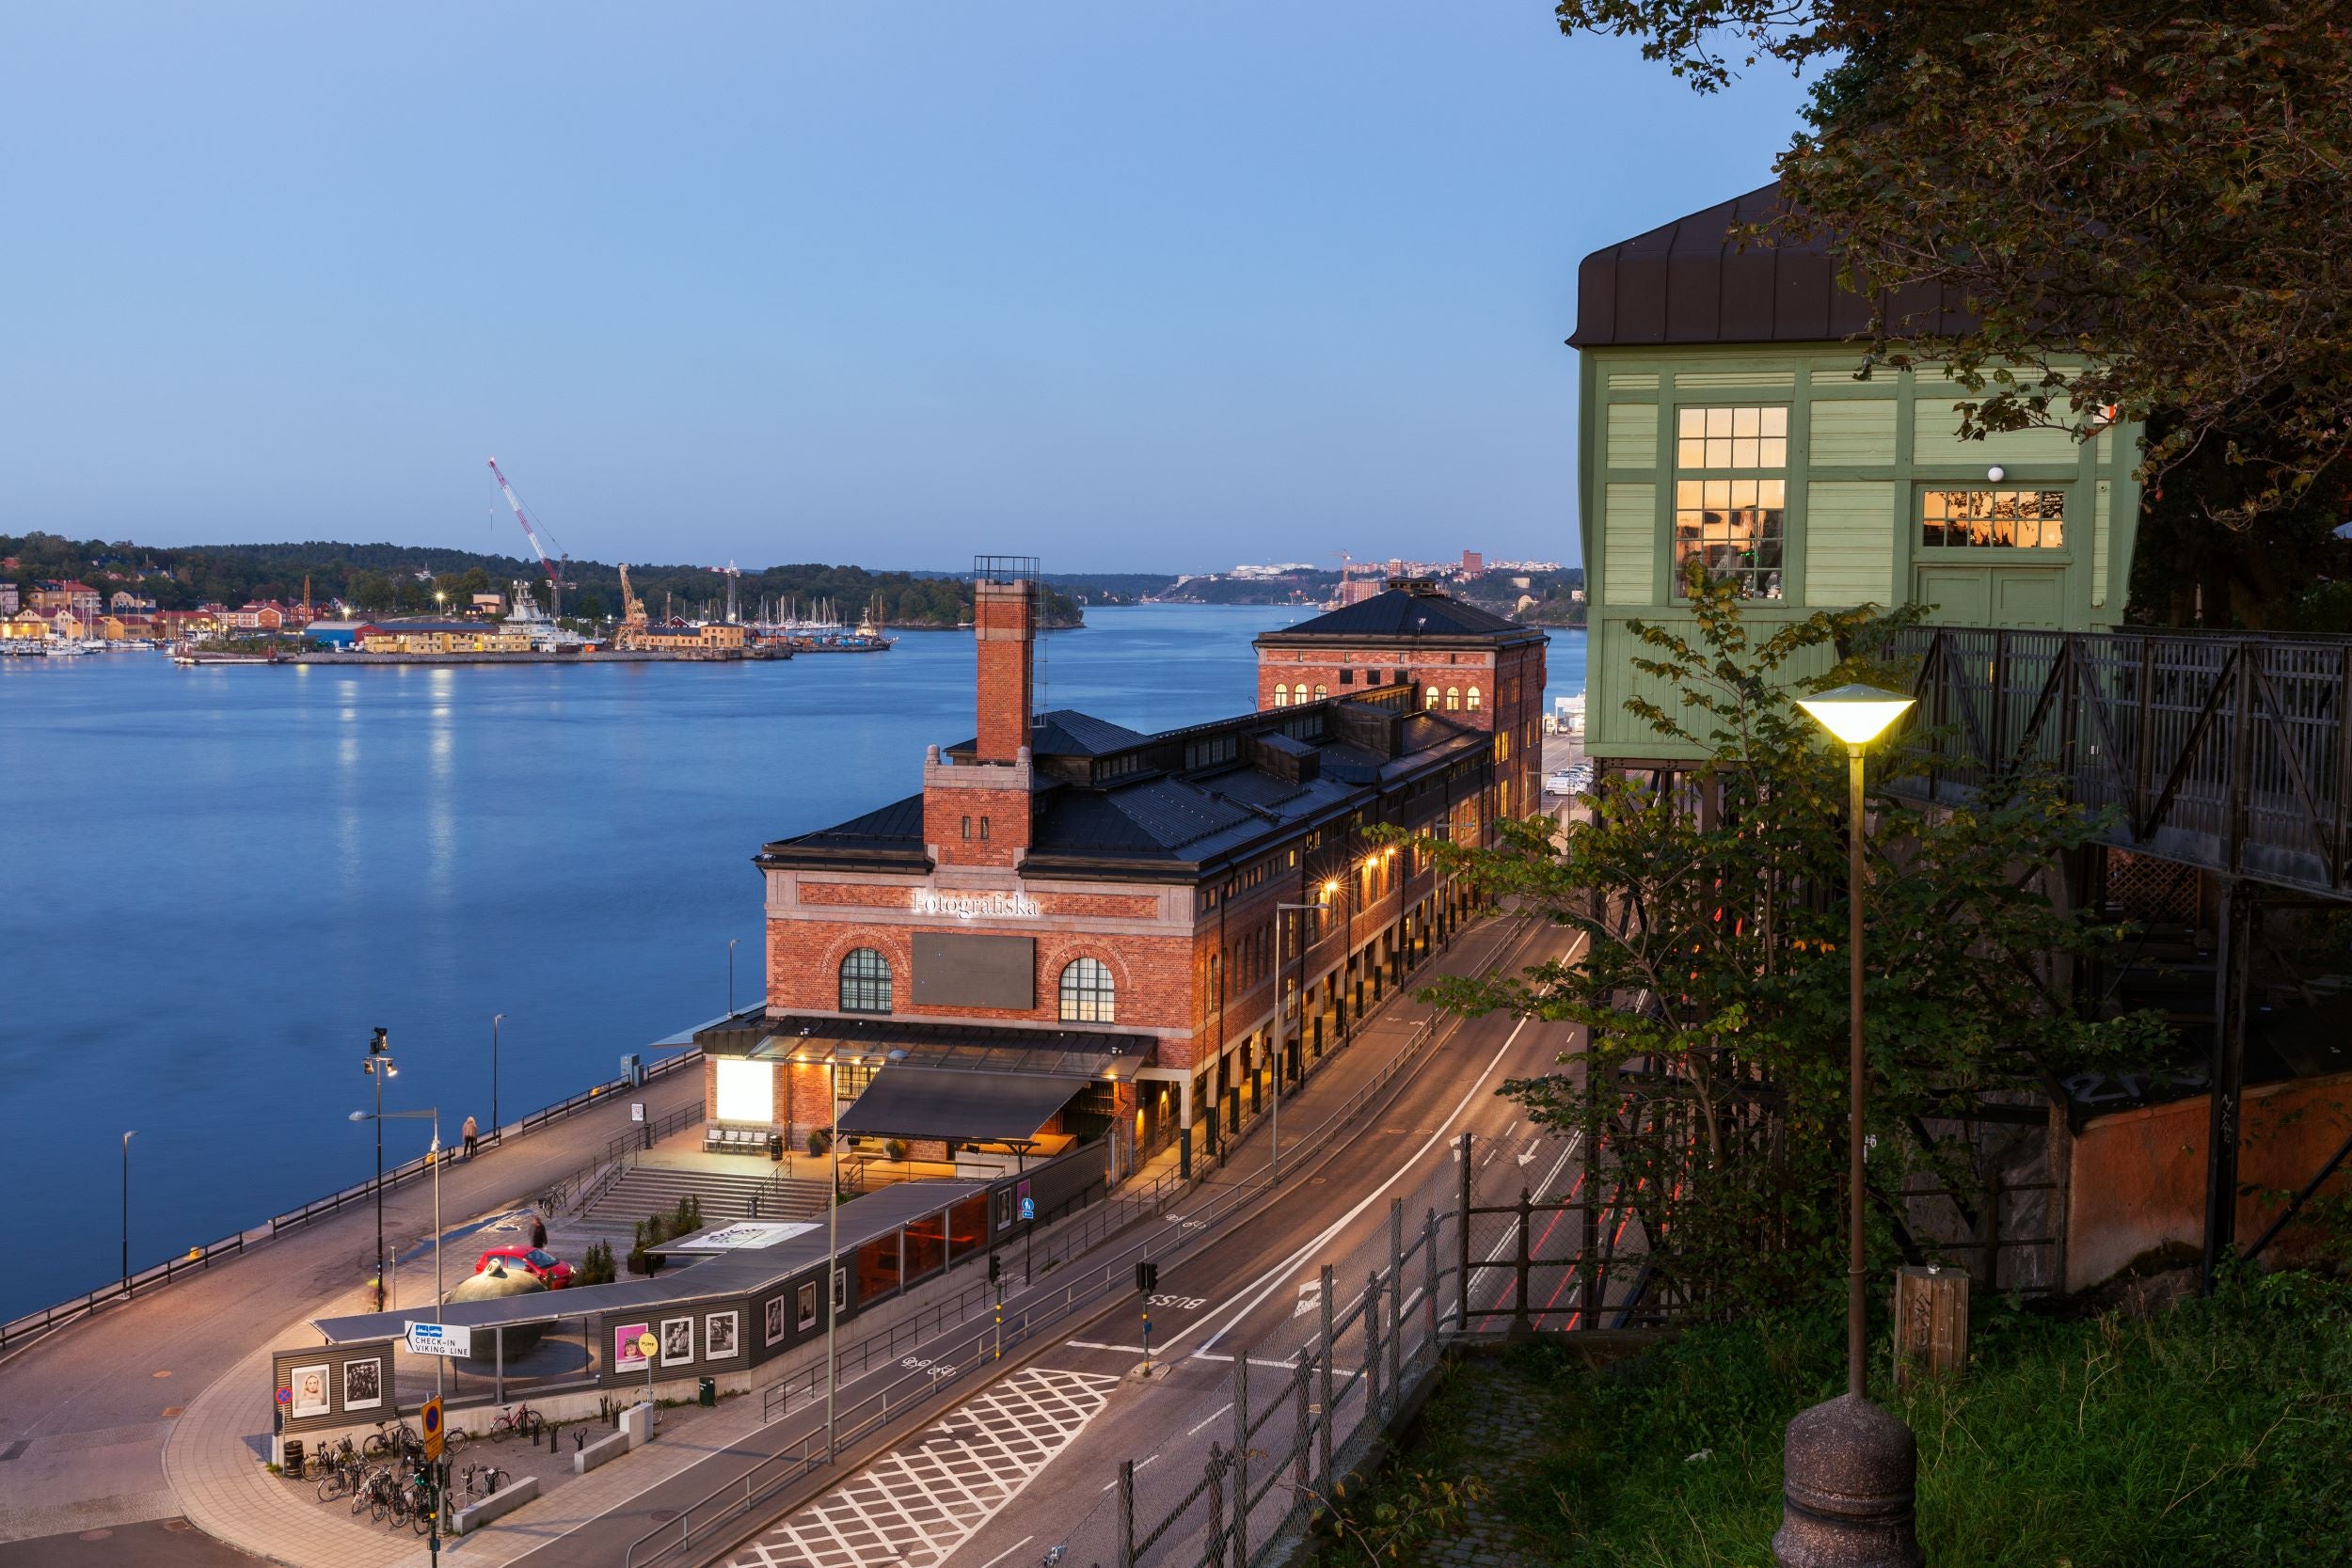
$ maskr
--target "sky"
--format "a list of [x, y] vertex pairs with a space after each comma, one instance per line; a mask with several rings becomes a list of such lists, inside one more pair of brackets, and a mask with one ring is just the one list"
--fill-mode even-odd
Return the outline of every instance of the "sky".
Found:
[[1796, 123], [1802, 87], [1772, 71], [1701, 99], [1621, 41], [1562, 38], [1544, 0], [1025, 0], [1009, 5], [810, 3], [122, 6], [16, 6], [0, 24], [0, 197], [8, 214], [0, 262], [0, 530], [168, 544], [323, 538], [517, 551], [485, 464], [494, 455], [561, 546], [583, 559], [952, 568], [977, 553], [1040, 554], [1051, 570], [1201, 571], [1247, 562], [1452, 556], [1576, 561], [1574, 270], [1584, 253], [1763, 182]]

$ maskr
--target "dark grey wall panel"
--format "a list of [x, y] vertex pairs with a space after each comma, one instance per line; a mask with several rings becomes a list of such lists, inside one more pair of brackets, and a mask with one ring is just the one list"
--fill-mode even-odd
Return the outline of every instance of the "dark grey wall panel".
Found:
[[916, 932], [914, 937], [914, 1001], [918, 1005], [1027, 1010], [1036, 1006], [1035, 938], [944, 932]]

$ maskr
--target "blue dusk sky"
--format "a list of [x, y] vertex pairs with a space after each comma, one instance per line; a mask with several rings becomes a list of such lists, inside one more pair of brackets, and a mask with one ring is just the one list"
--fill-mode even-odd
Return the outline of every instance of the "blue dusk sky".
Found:
[[1056, 569], [1204, 570], [1247, 562], [1454, 554], [1574, 559], [1574, 267], [1588, 251], [1762, 182], [1796, 122], [1802, 87], [1772, 71], [1702, 100], [1622, 42], [1560, 37], [1544, 0], [932, 3], [262, 5], [18, 5], [0, 27], [0, 144], [8, 148], [0, 409], [0, 530], [167, 543], [332, 538], [516, 550], [484, 465], [494, 454], [567, 550], [601, 560], [957, 567], [977, 551], [1039, 553]]

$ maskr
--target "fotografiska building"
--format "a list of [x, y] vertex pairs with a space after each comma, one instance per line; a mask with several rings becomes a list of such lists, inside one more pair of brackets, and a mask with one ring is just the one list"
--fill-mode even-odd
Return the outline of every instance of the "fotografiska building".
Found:
[[[1107, 1140], [1114, 1178], [1172, 1141], [1186, 1170], [1267, 1104], [1279, 995], [1290, 1004], [1285, 1079], [1295, 1080], [1453, 927], [1461, 901], [1426, 849], [1437, 836], [1483, 844], [1498, 816], [1533, 809], [1545, 664], [1543, 635], [1405, 578], [1372, 598], [1260, 638], [1257, 707], [1229, 720], [1149, 734], [1072, 710], [1032, 711], [1041, 585], [1033, 559], [982, 558], [976, 571], [977, 736], [923, 757], [920, 790], [838, 825], [767, 844], [755, 858], [766, 889], [765, 1006], [705, 1032], [707, 1143], [764, 1152], [772, 1134], [798, 1142], [833, 1122], [834, 1085], [845, 1139], [905, 1142], [911, 1158], [995, 1168], [1083, 1141]], [[1289, 915], [1278, 959], [1277, 904], [1326, 904], [1325, 911]], [[1404, 830], [1404, 847], [1373, 844], [1375, 826]]]

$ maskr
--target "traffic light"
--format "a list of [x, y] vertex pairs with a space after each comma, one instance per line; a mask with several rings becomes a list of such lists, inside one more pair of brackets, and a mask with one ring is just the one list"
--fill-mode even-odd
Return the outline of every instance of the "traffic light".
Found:
[[1136, 1264], [1136, 1283], [1138, 1293], [1149, 1294], [1155, 1291], [1158, 1277], [1158, 1266], [1155, 1261], [1144, 1260]]
[[993, 1250], [988, 1257], [988, 1279], [991, 1286], [994, 1286], [1000, 1283], [1001, 1264], [998, 1257]]

